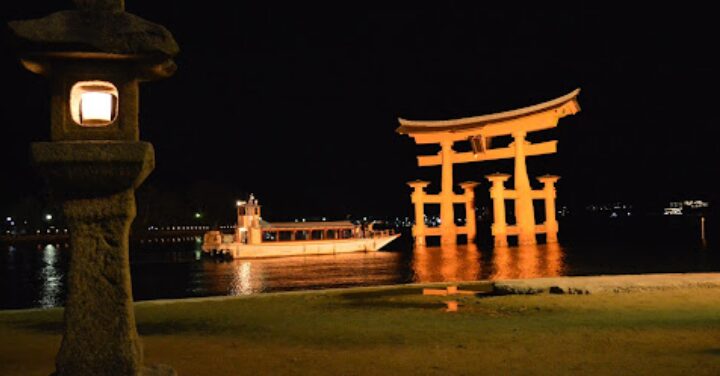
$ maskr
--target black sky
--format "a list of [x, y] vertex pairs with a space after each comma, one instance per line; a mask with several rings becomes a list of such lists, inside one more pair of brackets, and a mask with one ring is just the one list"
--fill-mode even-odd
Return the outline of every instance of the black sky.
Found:
[[[564, 176], [558, 185], [560, 202], [578, 207], [589, 203], [621, 200], [650, 206], [674, 199], [695, 198], [718, 200], [717, 114], [718, 59], [714, 57], [718, 45], [713, 12], [684, 3], [673, 7], [618, 7], [579, 2], [564, 8], [486, 5], [479, 2], [437, 2], [431, 5], [406, 4], [372, 7], [365, 3], [271, 5], [264, 2], [127, 1], [127, 11], [168, 27], [183, 50], [177, 58], [178, 72], [172, 79], [142, 84], [140, 137], [155, 144], [158, 164], [148, 183], [169, 189], [182, 189], [201, 179], [237, 192], [253, 192], [278, 216], [410, 215], [409, 191], [404, 182], [438, 173], [415, 167], [418, 149], [410, 139], [396, 134], [397, 118], [440, 119], [479, 115], [522, 107], [554, 98], [580, 87], [581, 113], [561, 120], [559, 128], [534, 137], [538, 140], [552, 137], [559, 140], [559, 154], [530, 160], [530, 174], [555, 173]], [[38, 186], [28, 158], [29, 142], [49, 139], [48, 91], [45, 80], [21, 69], [5, 40], [2, 48], [2, 83], [0, 155], [2, 170], [0, 209]], [[5, 0], [0, 5], [1, 20], [31, 18], [74, 7], [70, 1]], [[508, 162], [458, 167], [457, 180], [482, 180], [477, 196], [488, 196], [483, 174], [497, 170], [512, 172]]]

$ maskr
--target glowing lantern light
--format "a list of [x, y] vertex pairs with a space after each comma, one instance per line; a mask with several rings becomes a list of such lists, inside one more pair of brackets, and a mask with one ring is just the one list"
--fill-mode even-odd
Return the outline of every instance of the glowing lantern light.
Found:
[[110, 123], [112, 120], [113, 107], [114, 99], [112, 94], [99, 92], [89, 92], [82, 94], [80, 104], [80, 116], [82, 124], [93, 123]]
[[74, 121], [81, 126], [90, 127], [103, 127], [112, 124], [115, 120], [117, 114], [118, 102], [118, 92], [114, 85], [108, 82], [100, 81], [83, 81], [75, 84], [71, 90], [70, 99], [71, 115]]

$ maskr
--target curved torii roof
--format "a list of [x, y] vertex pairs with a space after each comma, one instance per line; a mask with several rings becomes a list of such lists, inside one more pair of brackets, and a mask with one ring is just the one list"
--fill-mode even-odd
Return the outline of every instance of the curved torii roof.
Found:
[[426, 133], [443, 132], [466, 131], [484, 127], [491, 124], [506, 122], [561, 108], [568, 104], [571, 104], [570, 111], [564, 111], [558, 114], [557, 118], [576, 113], [580, 108], [576, 98], [581, 90], [579, 88], [561, 97], [542, 103], [531, 106], [513, 110], [490, 114], [456, 119], [444, 120], [411, 120], [398, 118], [400, 125], [396, 130], [399, 134], [407, 134]]

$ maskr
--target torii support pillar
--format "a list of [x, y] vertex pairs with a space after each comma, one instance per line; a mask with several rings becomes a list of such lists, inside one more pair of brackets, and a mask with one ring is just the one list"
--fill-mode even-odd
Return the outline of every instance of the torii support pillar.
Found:
[[478, 184], [477, 182], [468, 181], [459, 184], [464, 189], [465, 202], [466, 220], [467, 242], [469, 244], [475, 242], [476, 238], [476, 224], [475, 201], [475, 196], [474, 189]]
[[415, 224], [413, 227], [412, 232], [416, 246], [423, 246], [426, 244], [425, 233], [426, 226], [425, 225], [425, 217], [424, 213], [425, 195], [424, 188], [428, 186], [430, 182], [426, 181], [416, 180], [417, 181], [407, 182], [408, 185], [414, 189], [411, 195], [411, 200], [414, 205], [415, 211]]
[[552, 175], [544, 175], [537, 178], [544, 186], [543, 190], [545, 205], [545, 211], [546, 243], [556, 243], [558, 240], [557, 235], [559, 227], [556, 217], [556, 205], [555, 207], [556, 191], [555, 184], [560, 177]]
[[505, 200], [505, 190], [504, 183], [510, 178], [510, 174], [503, 174], [497, 173], [495, 174], [487, 175], [486, 177], [492, 184], [490, 190], [490, 194], [493, 201], [493, 215], [494, 221], [492, 225], [492, 234], [494, 238], [494, 242], [495, 246], [508, 246]]

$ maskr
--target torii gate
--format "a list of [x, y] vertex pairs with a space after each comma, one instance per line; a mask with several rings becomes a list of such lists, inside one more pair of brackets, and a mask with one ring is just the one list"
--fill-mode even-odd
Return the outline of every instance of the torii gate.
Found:
[[[441, 149], [437, 155], [423, 155], [417, 157], [419, 167], [442, 166], [441, 190], [439, 194], [426, 194], [424, 188], [430, 183], [426, 181], [415, 181], [407, 183], [413, 188], [411, 197], [415, 207], [415, 224], [412, 230], [416, 245], [425, 245], [425, 236], [440, 236], [442, 244], [455, 244], [458, 235], [466, 234], [469, 242], [475, 241], [474, 188], [478, 183], [468, 182], [460, 184], [465, 193], [459, 196], [453, 192], [453, 164], [515, 158], [514, 189], [505, 189], [504, 183], [511, 176], [507, 174], [493, 174], [485, 177], [493, 183], [490, 192], [493, 203], [494, 220], [492, 231], [496, 245], [507, 245], [507, 235], [518, 236], [518, 244], [536, 244], [536, 233], [546, 233], [548, 242], [557, 242], [558, 226], [555, 215], [555, 183], [560, 177], [548, 175], [537, 178], [545, 187], [541, 190], [532, 190], [526, 166], [525, 157], [556, 153], [558, 141], [550, 141], [533, 144], [525, 140], [527, 133], [556, 127], [560, 118], [577, 113], [580, 109], [577, 99], [580, 88], [568, 94], [547, 102], [519, 109], [486, 115], [457, 119], [433, 121], [408, 120], [400, 118], [397, 132], [412, 137], [417, 144], [439, 144]], [[426, 227], [424, 221], [424, 204], [440, 204], [440, 227]], [[532, 199], [543, 199], [545, 203], [546, 221], [541, 225], [536, 225]], [[454, 224], [454, 203], [466, 203], [466, 226], [459, 227]], [[505, 218], [505, 199], [515, 200], [515, 225], [507, 225]], [[506, 147], [490, 148], [490, 140], [494, 137], [511, 135], [515, 141]], [[453, 145], [457, 142], [471, 142], [472, 152], [454, 152]]]

